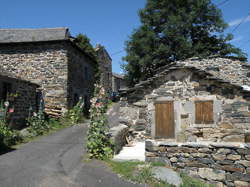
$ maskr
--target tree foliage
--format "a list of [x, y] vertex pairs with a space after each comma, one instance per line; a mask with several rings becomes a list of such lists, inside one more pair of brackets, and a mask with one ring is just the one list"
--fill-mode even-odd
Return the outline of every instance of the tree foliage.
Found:
[[127, 56], [123, 58], [127, 62], [124, 66], [130, 86], [141, 80], [152, 76], [153, 70], [165, 64], [173, 61], [186, 59], [194, 56], [205, 57], [213, 55], [224, 56], [234, 55], [242, 60], [246, 60], [246, 55], [240, 49], [227, 42], [233, 39], [233, 34], [223, 35], [223, 32], [227, 25], [223, 20], [221, 11], [209, 0], [147, 0], [146, 7], [138, 12], [142, 23], [140, 27], [133, 32], [130, 38], [126, 43]]

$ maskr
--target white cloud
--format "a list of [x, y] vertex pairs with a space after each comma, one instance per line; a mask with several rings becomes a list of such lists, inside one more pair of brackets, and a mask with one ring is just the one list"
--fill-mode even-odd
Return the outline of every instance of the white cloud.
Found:
[[250, 16], [249, 14], [247, 18], [244, 17], [239, 19], [237, 19], [232, 21], [228, 23], [230, 27], [233, 26], [240, 24], [244, 19], [244, 22], [242, 23], [250, 22]]

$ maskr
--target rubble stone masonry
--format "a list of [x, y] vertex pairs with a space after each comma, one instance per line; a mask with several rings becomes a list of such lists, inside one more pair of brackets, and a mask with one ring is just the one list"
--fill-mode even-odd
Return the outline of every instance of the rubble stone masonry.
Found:
[[[45, 112], [53, 116], [57, 116], [73, 105], [74, 100], [78, 97], [90, 97], [90, 93], [93, 86], [93, 70], [91, 64], [91, 59], [81, 51], [72, 45], [70, 41], [55, 41], [53, 42], [42, 42], [26, 43], [4, 44], [0, 44], [0, 67], [2, 71], [10, 72], [23, 79], [40, 85], [44, 93], [45, 108]], [[87, 81], [83, 78], [86, 70], [89, 77]], [[83, 89], [84, 85], [88, 85], [88, 86]]]

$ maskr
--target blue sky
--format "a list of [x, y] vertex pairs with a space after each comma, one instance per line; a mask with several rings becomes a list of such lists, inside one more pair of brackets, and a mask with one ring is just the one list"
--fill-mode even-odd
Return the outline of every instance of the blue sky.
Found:
[[[79, 33], [85, 33], [91, 40], [91, 42], [94, 46], [98, 43], [104, 45], [110, 54], [113, 60], [113, 71], [119, 73], [121, 72], [120, 66], [123, 62], [121, 57], [126, 55], [124, 51], [124, 43], [129, 37], [133, 30], [139, 26], [140, 22], [137, 13], [139, 9], [144, 7], [146, 0], [73, 0], [69, 1], [63, 0], [1, 0], [0, 17], [0, 28], [33, 28], [56, 27], [69, 27], [70, 31], [73, 36]], [[233, 33], [235, 37], [232, 42], [235, 46], [239, 47], [250, 56], [250, 15], [246, 19], [246, 17], [250, 11], [250, 0], [212, 0], [216, 4], [222, 4], [218, 7], [222, 9], [224, 19], [231, 26], [224, 32], [232, 32], [243, 19], [246, 20]]]

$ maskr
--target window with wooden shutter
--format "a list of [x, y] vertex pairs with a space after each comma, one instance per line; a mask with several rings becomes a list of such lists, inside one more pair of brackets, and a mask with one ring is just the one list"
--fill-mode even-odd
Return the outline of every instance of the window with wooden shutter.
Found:
[[214, 123], [213, 116], [213, 101], [196, 101], [195, 104], [195, 123], [198, 124], [209, 124]]

